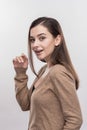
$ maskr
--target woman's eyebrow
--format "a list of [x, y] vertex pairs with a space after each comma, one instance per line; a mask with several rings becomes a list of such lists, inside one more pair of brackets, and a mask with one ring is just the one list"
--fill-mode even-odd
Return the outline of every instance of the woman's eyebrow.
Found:
[[[39, 33], [41, 34], [37, 34], [37, 37], [44, 35], [46, 36], [46, 34], [44, 33]], [[30, 36], [30, 38], [34, 38], [34, 36]]]
[[41, 33], [36, 36], [47, 35], [45, 33]]
[[30, 36], [31, 39], [35, 37], [31, 36]]

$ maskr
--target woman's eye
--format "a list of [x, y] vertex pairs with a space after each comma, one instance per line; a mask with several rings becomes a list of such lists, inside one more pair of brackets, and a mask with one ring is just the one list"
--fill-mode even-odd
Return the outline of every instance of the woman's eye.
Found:
[[35, 41], [35, 39], [30, 39], [30, 43], [34, 43]]
[[41, 40], [39, 41], [43, 41], [46, 37], [43, 37], [43, 36], [39, 38]]

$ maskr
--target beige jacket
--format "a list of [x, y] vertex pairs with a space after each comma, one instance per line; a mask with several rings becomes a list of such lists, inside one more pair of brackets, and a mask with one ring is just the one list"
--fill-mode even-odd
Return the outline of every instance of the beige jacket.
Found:
[[[36, 82], [38, 78], [36, 78], [30, 89], [27, 86], [28, 77], [26, 74], [26, 70], [21, 68], [22, 69], [16, 69], [15, 83], [16, 97], [18, 102], [20, 106], [23, 111], [30, 110], [29, 125], [29, 126], [28, 130], [80, 130], [80, 129], [82, 122], [82, 116], [78, 99], [75, 86], [75, 81], [72, 75], [64, 66], [60, 65], [54, 65], [47, 74], [42, 81], [34, 91], [32, 93], [33, 86], [35, 82]], [[41, 76], [44, 72], [46, 68], [47, 67], [43, 67], [40, 71], [39, 73]]]

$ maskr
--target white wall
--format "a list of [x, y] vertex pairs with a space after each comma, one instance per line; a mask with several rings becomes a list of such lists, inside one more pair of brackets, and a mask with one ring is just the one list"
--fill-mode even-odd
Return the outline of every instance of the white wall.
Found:
[[[0, 130], [27, 130], [28, 124], [28, 120], [29, 113], [27, 112], [22, 112], [15, 98], [14, 83], [14, 79], [15, 73], [13, 68], [12, 59], [16, 56], [22, 54], [20, 53], [25, 53], [27, 56], [27, 41], [28, 29], [30, 25], [31, 22], [36, 18], [40, 16], [49, 16], [58, 19], [62, 27], [69, 50], [73, 63], [74, 64], [80, 78], [80, 88], [77, 93], [79, 98], [83, 115], [83, 124], [81, 130], [86, 130], [87, 128], [87, 105], [86, 101], [87, 97], [87, 86], [86, 88], [87, 82], [87, 75], [86, 77], [87, 71], [87, 50], [86, 52], [87, 46], [87, 12], [87, 7], [86, 9], [87, 1], [85, 0], [34, 0], [0, 0], [0, 75], [1, 73], [0, 80]], [[28, 73], [30, 76], [28, 84], [31, 84], [34, 78], [34, 76], [30, 70], [29, 68]], [[35, 61], [37, 70], [41, 67], [39, 66], [44, 64], [41, 63], [40, 64], [37, 60]]]

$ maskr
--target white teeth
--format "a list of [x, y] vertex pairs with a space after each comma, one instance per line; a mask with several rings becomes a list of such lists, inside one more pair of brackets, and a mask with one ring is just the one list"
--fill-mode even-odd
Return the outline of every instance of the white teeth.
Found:
[[35, 50], [35, 52], [41, 52], [43, 50]]
[[35, 53], [38, 54], [42, 52], [44, 50], [35, 50]]

